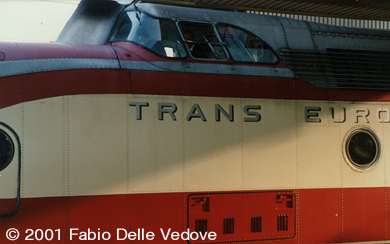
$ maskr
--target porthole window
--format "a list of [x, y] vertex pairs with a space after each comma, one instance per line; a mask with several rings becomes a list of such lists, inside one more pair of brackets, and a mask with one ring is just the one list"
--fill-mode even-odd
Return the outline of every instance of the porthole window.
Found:
[[12, 160], [12, 159], [14, 155], [14, 145], [10, 137], [4, 131], [0, 130], [0, 171], [7, 167]]
[[377, 137], [373, 131], [367, 128], [356, 128], [350, 132], [347, 136], [345, 143], [345, 151], [346, 159], [350, 166], [354, 169], [358, 171], [364, 171], [372, 168], [378, 162], [380, 154], [380, 145], [379, 141]]

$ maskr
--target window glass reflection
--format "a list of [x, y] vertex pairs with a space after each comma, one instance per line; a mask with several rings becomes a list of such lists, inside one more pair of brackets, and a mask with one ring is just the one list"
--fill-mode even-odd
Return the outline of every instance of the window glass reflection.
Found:
[[158, 54], [165, 57], [181, 58], [187, 56], [176, 30], [175, 23], [170, 20], [152, 18], [142, 13], [130, 11], [123, 14], [119, 19], [109, 41], [110, 42], [127, 41], [141, 45]]
[[221, 36], [222, 40], [226, 43], [227, 48], [230, 54], [235, 61], [244, 62], [250, 62], [261, 63], [274, 64], [278, 62], [278, 60], [276, 56], [270, 47], [258, 37], [246, 31], [236, 27], [224, 24], [221, 24], [217, 26], [218, 31]]
[[189, 52], [193, 58], [200, 59], [219, 59], [226, 60], [228, 57], [222, 42], [220, 40], [216, 32], [214, 26], [208, 23], [194, 22], [180, 21], [178, 24], [179, 27]]

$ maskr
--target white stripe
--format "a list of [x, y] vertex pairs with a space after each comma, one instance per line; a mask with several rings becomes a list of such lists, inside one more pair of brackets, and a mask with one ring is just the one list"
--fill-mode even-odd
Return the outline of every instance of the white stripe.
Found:
[[118, 60], [114, 59], [103, 59], [81, 58], [61, 58], [59, 59], [40, 59], [26, 60], [4, 61], [0, 62], [0, 77], [23, 74], [40, 72], [51, 71], [65, 70], [74, 69], [120, 69], [119, 65]]
[[127, 69], [145, 70], [152, 71], [161, 71], [182, 72], [212, 74], [240, 75], [258, 76], [281, 77], [295, 77], [293, 72], [287, 68], [273, 68], [269, 67], [249, 66], [234, 65], [222, 64], [200, 63], [167, 62], [163, 61], [157, 62], [152, 62], [126, 61], [120, 61], [121, 67]]
[[290, 69], [286, 68], [256, 67], [258, 66], [242, 66], [223, 64], [197, 63], [188, 63], [165, 61], [156, 62], [138, 61], [120, 61], [120, 66], [117, 59], [68, 58], [61, 58], [57, 59], [40, 59], [26, 60], [4, 61], [0, 62], [0, 77], [40, 72], [53, 71], [76, 69], [121, 69], [119, 68], [134, 70], [157, 71], [182, 72], [194, 73], [211, 74], [238, 75], [260, 76], [277, 77], [294, 77], [293, 73]]

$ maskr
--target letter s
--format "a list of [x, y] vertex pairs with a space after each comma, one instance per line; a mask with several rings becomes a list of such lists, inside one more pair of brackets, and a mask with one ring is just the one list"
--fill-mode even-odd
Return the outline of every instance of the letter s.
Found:
[[257, 105], [245, 105], [243, 109], [244, 113], [253, 117], [246, 117], [244, 118], [244, 122], [259, 122], [261, 120], [261, 116], [258, 112], [254, 111], [249, 111], [252, 110], [260, 110], [261, 108], [261, 106]]

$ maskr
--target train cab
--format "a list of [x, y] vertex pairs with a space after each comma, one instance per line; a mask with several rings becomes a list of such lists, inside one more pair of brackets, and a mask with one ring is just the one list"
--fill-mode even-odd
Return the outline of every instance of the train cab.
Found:
[[123, 42], [128, 42], [142, 46], [157, 55], [166, 58], [184, 59], [189, 58], [197, 60], [222, 61], [227, 61], [230, 59], [236, 62], [242, 62], [266, 64], [275, 64], [279, 61], [276, 55], [268, 45], [258, 37], [250, 32], [236, 26], [227, 24], [215, 24], [211, 22], [197, 20], [193, 21], [182, 19], [175, 20], [160, 18], [153, 18], [144, 13], [135, 11], [134, 7], [129, 7], [120, 16], [108, 43]]
[[390, 227], [388, 213], [390, 207], [387, 175], [390, 170], [387, 150], [390, 119], [390, 32], [332, 26], [272, 16], [134, 1], [126, 5], [112, 0], [82, 0], [55, 43], [0, 43], [0, 212], [0, 243], [8, 243], [13, 237], [21, 243], [37, 243], [45, 238], [68, 243], [131, 241], [161, 243], [334, 243], [389, 242]]

